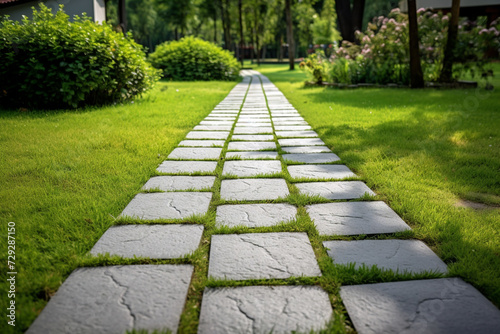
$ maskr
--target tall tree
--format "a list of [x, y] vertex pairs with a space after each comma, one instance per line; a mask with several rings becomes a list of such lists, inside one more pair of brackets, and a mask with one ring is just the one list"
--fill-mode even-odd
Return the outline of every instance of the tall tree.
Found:
[[365, 4], [365, 0], [353, 0], [353, 6], [351, 10], [351, 0], [335, 0], [336, 8], [340, 31], [343, 39], [350, 42], [355, 42], [355, 31], [362, 29], [363, 16]]
[[119, 20], [119, 24], [123, 33], [126, 34], [127, 30], [127, 23], [126, 8], [126, 4], [125, 0], [119, 0], [118, 3], [118, 10]]
[[407, 0], [408, 5], [409, 27], [409, 38], [410, 60], [410, 80], [411, 88], [423, 88], [424, 86], [423, 73], [421, 67], [419, 52], [418, 24], [417, 19], [416, 0]]
[[454, 51], [456, 43], [458, 31], [458, 26], [460, 7], [460, 0], [453, 0], [451, 10], [451, 18], [449, 22], [448, 29], [447, 43], [445, 48], [444, 53], [443, 65], [439, 80], [442, 82], [452, 82], [452, 70], [454, 59]]
[[287, 32], [288, 51], [289, 55], [289, 68], [290, 70], [294, 70], [294, 66], [295, 62], [294, 58], [295, 54], [295, 46], [293, 34], [293, 23], [291, 9], [291, 0], [285, 0], [285, 12], [286, 14]]
[[191, 0], [180, 1], [178, 0], [157, 0], [157, 2], [165, 6], [165, 9], [160, 13], [168, 23], [174, 27], [174, 31], [175, 39], [178, 40], [184, 33], [187, 27], [188, 19], [191, 14], [193, 9], [193, 5]]
[[229, 13], [229, 8], [230, 4], [229, 0], [218, 0], [219, 5], [221, 13], [221, 19], [223, 28], [224, 42], [224, 48], [228, 50], [231, 49], [231, 32], [230, 34], [231, 27], [231, 23]]
[[239, 0], [238, 3], [239, 22], [240, 42], [240, 50], [241, 64], [243, 67], [244, 59], [244, 41], [243, 28], [242, 9], [242, 0]]

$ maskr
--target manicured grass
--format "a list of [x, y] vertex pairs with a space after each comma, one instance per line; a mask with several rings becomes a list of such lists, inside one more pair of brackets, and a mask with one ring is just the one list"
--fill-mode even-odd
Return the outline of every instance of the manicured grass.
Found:
[[[0, 209], [1, 233], [3, 242], [0, 271], [7, 273], [7, 222], [16, 222], [16, 268], [17, 272], [16, 293], [17, 320], [15, 329], [7, 325], [5, 319], [1, 321], [0, 332], [23, 332], [29, 325], [66, 278], [79, 265], [125, 263], [113, 260], [90, 261], [85, 255], [150, 177], [156, 175], [156, 168], [195, 125], [199, 123], [227, 94], [236, 82], [160, 82], [154, 90], [143, 98], [127, 104], [79, 111], [12, 111], [0, 110]], [[6, 311], [8, 300], [5, 295], [0, 301], [0, 308]], [[5, 279], [1, 279], [0, 290], [6, 293], [8, 289]]]
[[[255, 69], [267, 76], [285, 95], [332, 150], [412, 227], [415, 237], [424, 241], [447, 263], [452, 276], [459, 276], [471, 283], [500, 307], [500, 133], [500, 65], [494, 62], [493, 67], [497, 76], [491, 81], [496, 88], [493, 92], [482, 89], [441, 90], [381, 89], [376, 88], [348, 90], [318, 87], [305, 88], [303, 84], [307, 77], [300, 70], [290, 71], [286, 65], [265, 65]], [[483, 204], [483, 210], [459, 206], [466, 201]], [[357, 278], [351, 278], [343, 283], [358, 282]]]

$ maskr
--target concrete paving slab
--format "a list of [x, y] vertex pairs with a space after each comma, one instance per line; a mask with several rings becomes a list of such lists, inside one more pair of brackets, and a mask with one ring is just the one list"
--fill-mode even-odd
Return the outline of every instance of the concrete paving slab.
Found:
[[[301, 131], [312, 130], [311, 126], [307, 125], [275, 125], [275, 127], [274, 127], [276, 131]], [[290, 146], [294, 146], [292, 145], [287, 145]]]
[[281, 147], [282, 150], [288, 153], [331, 153], [332, 151], [326, 146], [284, 146], [286, 147]]
[[332, 153], [299, 153], [295, 154], [285, 154], [282, 156], [285, 161], [297, 162], [301, 162], [310, 164], [325, 163], [339, 161], [340, 159], [336, 154]]
[[241, 225], [248, 227], [259, 227], [276, 225], [281, 222], [286, 222], [295, 219], [297, 212], [297, 208], [289, 204], [278, 204], [252, 204], [230, 205], [217, 206], [216, 225], [217, 227], [224, 226], [233, 227]]
[[220, 195], [222, 200], [272, 200], [281, 197], [285, 197], [289, 195], [289, 191], [285, 179], [272, 179], [268, 178], [266, 179], [242, 179], [222, 180]]
[[142, 188], [144, 190], [150, 190], [157, 189], [163, 191], [170, 191], [187, 190], [191, 189], [196, 190], [200, 190], [212, 187], [215, 181], [215, 176], [157, 176], [149, 179], [146, 183]]
[[235, 152], [227, 152], [226, 154], [226, 158], [231, 158], [238, 157], [243, 160], [264, 159], [277, 159], [278, 157], [278, 153], [276, 152], [264, 151], [237, 151]]
[[218, 160], [222, 151], [222, 148], [201, 148], [181, 147], [176, 148], [169, 154], [168, 159], [182, 159], [203, 160]]
[[500, 311], [476, 289], [459, 278], [444, 278], [437, 279], [358, 285], [341, 287], [340, 294], [356, 330], [361, 334], [389, 333], [403, 333], [407, 334], [416, 333], [462, 334], [469, 333], [497, 333], [500, 326]]
[[368, 240], [346, 241], [326, 241], [322, 243], [335, 264], [343, 264], [356, 263], [355, 267], [359, 268], [365, 265], [368, 267], [375, 265], [380, 269], [389, 269], [401, 273], [405, 272], [420, 273], [426, 271], [446, 274], [448, 270], [446, 264], [427, 246], [423, 242], [416, 240]]
[[[234, 123], [234, 121], [202, 121], [198, 124], [201, 125], [218, 126], [232, 126]], [[215, 138], [213, 139], [217, 139], [219, 138]], [[199, 139], [198, 137], [197, 139]]]
[[184, 140], [179, 143], [179, 146], [184, 147], [223, 147], [225, 142], [224, 140]]
[[193, 173], [202, 172], [211, 173], [215, 172], [216, 167], [218, 162], [210, 161], [163, 161], [157, 169], [158, 172], [163, 173], [175, 174], [188, 173]]
[[296, 332], [307, 333], [324, 329], [327, 322], [331, 319], [333, 312], [327, 293], [319, 287], [313, 286], [247, 286], [234, 288], [208, 288], [204, 291], [198, 334], [229, 333], [282, 334]]
[[368, 202], [350, 202], [334, 203], [318, 204], [306, 206], [306, 210], [313, 221], [320, 235], [356, 235], [365, 234], [369, 235], [373, 234], [394, 233], [411, 229], [388, 205], [381, 201], [370, 201]]
[[222, 175], [233, 175], [239, 177], [244, 177], [255, 176], [261, 174], [274, 174], [281, 173], [282, 169], [281, 162], [279, 161], [267, 161], [263, 160], [259, 161], [251, 160], [243, 160], [239, 161], [225, 161]]
[[278, 233], [262, 233], [240, 234], [212, 235], [208, 276], [220, 279], [240, 280], [255, 279], [288, 278], [294, 276], [322, 276], [308, 237], [306, 233], [299, 233], [282, 232]]
[[241, 127], [267, 127], [271, 126], [271, 122], [270, 121], [268, 122], [238, 122], [237, 121], [236, 126]]
[[246, 127], [235, 127], [234, 130], [234, 134], [271, 134], [274, 132], [273, 131], [272, 127], [262, 127], [258, 128]]
[[276, 135], [278, 138], [282, 137], [287, 138], [291, 138], [310, 137], [318, 137], [318, 134], [314, 131], [276, 131]]
[[55, 334], [78, 333], [112, 333], [121, 334], [132, 329], [141, 330], [169, 329], [176, 333], [184, 306], [194, 266], [188, 265], [134, 265], [132, 266], [118, 266], [79, 268], [74, 271], [62, 285], [28, 330], [28, 334], [47, 333]]
[[229, 142], [228, 146], [228, 150], [231, 151], [254, 151], [276, 149], [276, 145], [274, 141], [265, 142], [261, 141], [257, 141], [253, 142], [249, 141], [238, 141], [234, 142]]
[[169, 193], [141, 193], [136, 195], [123, 211], [120, 216], [125, 217], [130, 217], [143, 220], [162, 219], [181, 219], [198, 214], [202, 215], [206, 213], [212, 196], [212, 192], [171, 192]]
[[281, 147], [282, 146], [326, 146], [326, 145], [321, 139], [317, 138], [304, 138], [302, 139], [279, 139], [278, 141]]
[[274, 136], [272, 135], [233, 135], [231, 139], [232, 140], [252, 141], [270, 141], [274, 140]]
[[327, 199], [335, 200], [348, 199], [356, 199], [368, 194], [373, 196], [376, 194], [361, 181], [339, 181], [335, 182], [319, 182], [297, 183], [296, 185], [301, 194], [318, 195]]
[[232, 125], [224, 126], [216, 126], [202, 125], [198, 125], [194, 127], [193, 130], [198, 131], [229, 131], [232, 129]]
[[351, 177], [357, 177], [347, 166], [343, 165], [293, 165], [287, 167], [290, 175], [293, 178], [303, 178], [326, 179], [341, 179]]
[[186, 135], [186, 139], [219, 139], [226, 140], [229, 135], [229, 131], [221, 132], [223, 131], [212, 131], [214, 132], [208, 131], [191, 131]]
[[112, 256], [117, 255], [125, 258], [146, 257], [160, 259], [169, 259], [180, 258], [194, 252], [198, 247], [200, 243], [203, 231], [203, 225], [174, 224], [152, 225], [140, 224], [138, 225], [131, 225], [111, 226], [103, 235], [94, 246], [90, 252], [93, 255], [104, 254], [108, 253]]

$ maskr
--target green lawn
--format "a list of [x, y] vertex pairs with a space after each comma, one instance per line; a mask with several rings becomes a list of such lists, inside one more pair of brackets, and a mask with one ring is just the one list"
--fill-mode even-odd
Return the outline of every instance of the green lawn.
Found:
[[[236, 82], [196, 82], [192, 83], [160, 82], [151, 93], [133, 103], [79, 111], [33, 112], [0, 110], [0, 207], [1, 233], [3, 242], [1, 268], [2, 274], [1, 291], [8, 291], [4, 275], [7, 271], [7, 222], [16, 222], [17, 315], [16, 332], [23, 332], [70, 273], [85, 260], [84, 256], [149, 178], [155, 174], [155, 169], [186, 134], [218, 104], [234, 86]], [[5, 333], [13, 330], [4, 319], [0, 323], [0, 332]], [[6, 310], [8, 300], [5, 296], [0, 299], [0, 308]]]
[[[304, 88], [305, 74], [299, 70], [291, 72], [287, 66], [275, 65], [262, 66], [256, 69], [271, 79], [316, 131], [329, 147], [412, 227], [415, 237], [424, 241], [448, 264], [451, 275], [461, 277], [471, 283], [499, 307], [500, 305], [500, 63], [493, 64], [496, 75], [492, 82], [496, 89], [492, 91], [470, 89], [458, 90], [362, 89], [346, 90], [318, 87]], [[465, 202], [470, 205], [478, 203], [484, 208], [474, 209], [459, 206]]]

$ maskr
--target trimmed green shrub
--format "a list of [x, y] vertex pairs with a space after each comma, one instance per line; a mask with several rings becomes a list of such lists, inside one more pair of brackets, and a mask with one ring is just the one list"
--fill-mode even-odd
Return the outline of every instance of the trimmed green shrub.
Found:
[[85, 16], [81, 17], [75, 16], [74, 21], [69, 23], [69, 16], [62, 11], [63, 7], [54, 15], [45, 5], [40, 4], [39, 12], [33, 8], [33, 19], [24, 18], [21, 23], [4, 18], [0, 23], [0, 104], [12, 107], [45, 108], [75, 108], [90, 105], [101, 105], [130, 99], [152, 87], [159, 78], [159, 73], [147, 63], [142, 47], [134, 42], [131, 37], [126, 37], [115, 31], [108, 25], [95, 23]]
[[240, 65], [231, 53], [209, 42], [193, 37], [187, 37], [177, 41], [166, 42], [156, 47], [156, 51], [149, 56], [150, 61], [154, 67], [163, 70], [163, 74], [164, 78], [183, 81], [200, 80], [235, 80], [239, 75]]

